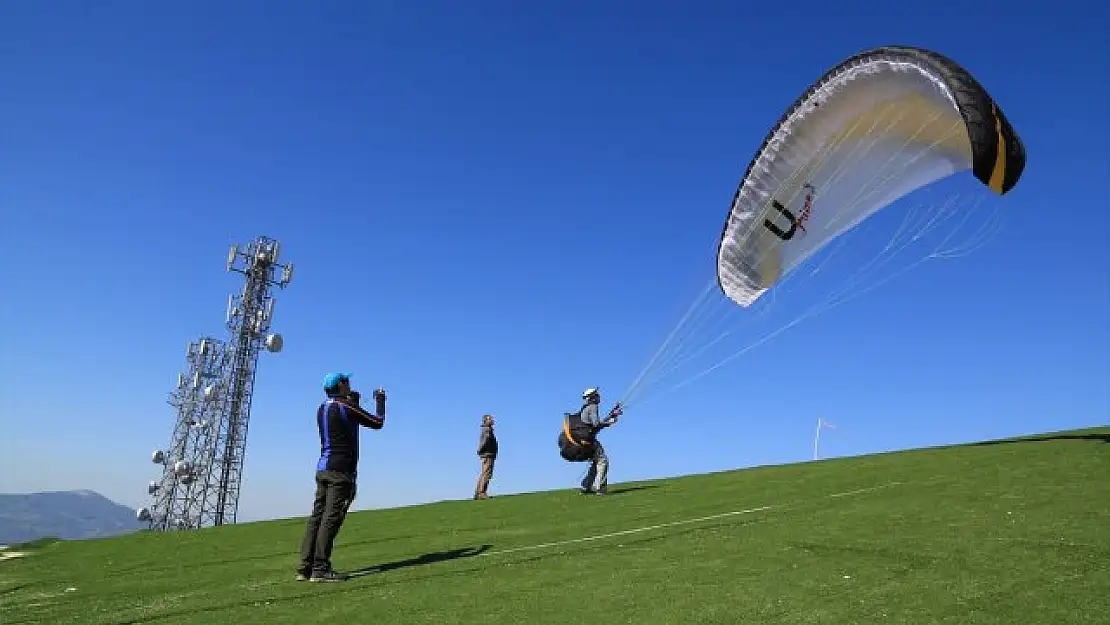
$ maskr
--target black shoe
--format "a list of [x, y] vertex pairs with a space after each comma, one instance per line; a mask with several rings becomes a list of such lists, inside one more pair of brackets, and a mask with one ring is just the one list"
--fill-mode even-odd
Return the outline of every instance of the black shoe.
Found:
[[304, 570], [298, 570], [296, 574], [295, 581], [307, 581], [311, 576], [311, 572]]
[[589, 488], [583, 487], [579, 489], [581, 494], [593, 494], [596, 492], [591, 488]]
[[348, 575], [332, 570], [324, 572], [313, 572], [308, 581], [313, 582], [339, 582], [346, 581], [350, 578]]

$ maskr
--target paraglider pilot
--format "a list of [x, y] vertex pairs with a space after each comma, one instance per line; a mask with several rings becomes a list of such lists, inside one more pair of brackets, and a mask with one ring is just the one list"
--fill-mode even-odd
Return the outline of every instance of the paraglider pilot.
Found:
[[350, 388], [349, 374], [333, 373], [325, 376], [324, 385], [326, 399], [318, 408], [316, 415], [321, 451], [315, 474], [316, 489], [312, 511], [308, 520], [301, 550], [301, 560], [296, 579], [314, 582], [346, 581], [347, 576], [334, 570], [331, 561], [333, 544], [356, 494], [357, 467], [359, 456], [359, 426], [381, 430], [385, 421], [385, 392], [381, 388], [374, 390], [375, 414], [371, 414], [360, 406], [360, 394]]
[[[593, 453], [590, 459], [590, 466], [581, 484], [581, 492], [585, 494], [595, 494], [603, 495], [607, 494], [607, 479], [609, 467], [609, 461], [603, 446], [596, 437], [596, 433], [615, 424], [622, 413], [622, 407], [619, 403], [615, 405], [604, 420], [599, 420], [599, 405], [602, 397], [598, 388], [587, 388], [582, 396], [585, 403], [580, 413], [581, 422], [593, 429], [595, 433], [593, 449]], [[595, 478], [597, 483], [596, 492], [594, 488]]]

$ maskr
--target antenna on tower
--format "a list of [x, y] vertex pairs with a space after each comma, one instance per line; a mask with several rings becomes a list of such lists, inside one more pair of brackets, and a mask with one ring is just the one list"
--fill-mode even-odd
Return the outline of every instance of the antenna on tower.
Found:
[[245, 457], [247, 436], [258, 358], [263, 348], [272, 353], [281, 352], [284, 342], [280, 334], [270, 332], [275, 302], [271, 294], [272, 287], [285, 288], [292, 281], [292, 265], [278, 263], [279, 247], [277, 240], [259, 236], [251, 244], [230, 246], [225, 269], [246, 277], [241, 293], [229, 295], [225, 318], [228, 334], [226, 342], [208, 336], [192, 342], [186, 347], [187, 369], [178, 378], [169, 400], [177, 414], [169, 448], [152, 452], [152, 462], [162, 467], [161, 479], [149, 482], [147, 489], [153, 500], [151, 507], [140, 508], [137, 518], [149, 524], [151, 529], [165, 531], [191, 529], [235, 523]]
[[229, 272], [238, 254], [238, 249], [236, 245], [231, 245], [228, 256], [226, 262], [226, 268]]

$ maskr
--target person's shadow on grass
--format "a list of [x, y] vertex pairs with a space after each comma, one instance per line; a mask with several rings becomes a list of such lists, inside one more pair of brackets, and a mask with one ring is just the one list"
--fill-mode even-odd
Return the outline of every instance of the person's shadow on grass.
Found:
[[488, 550], [493, 545], [485, 544], [478, 547], [468, 547], [429, 553], [407, 559], [374, 565], [348, 572], [348, 575], [353, 578], [399, 569], [473, 557], [481, 554]]

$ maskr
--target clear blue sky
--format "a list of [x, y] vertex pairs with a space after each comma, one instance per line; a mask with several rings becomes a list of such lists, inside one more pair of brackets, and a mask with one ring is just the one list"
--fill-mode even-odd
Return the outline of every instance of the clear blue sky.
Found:
[[987, 247], [963, 259], [933, 264], [790, 331], [681, 390], [634, 408], [606, 436], [615, 481], [807, 460], [817, 414], [838, 425], [823, 437], [825, 455], [848, 455], [1107, 423], [1110, 412], [1107, 161], [1110, 48], [1104, 33], [1108, 8], [1085, 5], [1083, 20], [1061, 3], [1008, 3], [1004, 11], [979, 2], [790, 3], [484, 2], [240, 2], [150, 3], [5, 2], [0, 9], [3, 138], [0, 142], [0, 492], [88, 488], [135, 507], [146, 503], [145, 483], [157, 475], [149, 452], [168, 443], [173, 415], [166, 402], [189, 341], [205, 333], [221, 336], [225, 301], [242, 280], [222, 270], [228, 246], [264, 235], [278, 238], [297, 271], [290, 289], [277, 293], [275, 328], [287, 337], [283, 354], [263, 354], [258, 375], [242, 504], [242, 519], [307, 514], [317, 447], [313, 416], [325, 371], [352, 370], [356, 387], [390, 390], [390, 420], [382, 432], [365, 432], [359, 508], [470, 496], [478, 467], [474, 451], [482, 412], [495, 413], [502, 447], [493, 494], [572, 486], [583, 469], [556, 456], [557, 422], [587, 385], [623, 391], [714, 268], [705, 262], [743, 168], [780, 112], [827, 67], [862, 49], [891, 42], [924, 46], [949, 54], [981, 79], [1020, 131], [1030, 155], [1025, 177], [1006, 202], [1006, 225]]

